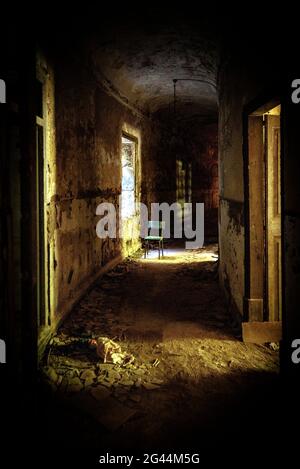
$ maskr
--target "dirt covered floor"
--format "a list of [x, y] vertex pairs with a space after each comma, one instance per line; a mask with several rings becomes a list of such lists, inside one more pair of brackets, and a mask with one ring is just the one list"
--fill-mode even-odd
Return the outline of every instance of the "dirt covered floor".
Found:
[[[277, 414], [272, 407], [278, 392], [279, 351], [276, 344], [256, 345], [241, 343], [239, 329], [230, 316], [218, 285], [217, 266], [217, 245], [207, 245], [202, 250], [190, 251], [174, 247], [167, 247], [164, 258], [159, 260], [154, 250], [147, 259], [137, 256], [130, 258], [100, 279], [69, 316], [50, 343], [45, 355], [43, 373], [43, 394], [40, 417], [48, 422], [49, 438], [55, 442], [82, 447], [96, 447], [125, 449], [134, 448], [151, 449], [199, 446], [220, 441], [233, 442], [255, 424], [258, 433], [272, 424], [276, 425]], [[107, 337], [114, 340], [124, 351], [135, 356], [134, 362], [126, 365], [104, 363], [90, 343], [91, 338]]]

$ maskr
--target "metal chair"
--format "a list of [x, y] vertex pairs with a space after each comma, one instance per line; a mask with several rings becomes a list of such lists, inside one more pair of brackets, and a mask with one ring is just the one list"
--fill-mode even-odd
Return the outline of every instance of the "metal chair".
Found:
[[[150, 243], [154, 242], [158, 242], [158, 256], [159, 258], [164, 255], [163, 235], [163, 231], [165, 227], [165, 222], [155, 221], [149, 221], [148, 224], [148, 235], [144, 238], [145, 244], [144, 255], [145, 259], [149, 251], [149, 247]], [[151, 230], [155, 230], [159, 234], [155, 235], [151, 235]]]

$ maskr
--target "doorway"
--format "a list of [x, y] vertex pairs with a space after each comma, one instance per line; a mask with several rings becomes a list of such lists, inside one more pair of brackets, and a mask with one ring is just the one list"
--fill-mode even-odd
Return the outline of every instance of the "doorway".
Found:
[[276, 106], [264, 115], [265, 123], [265, 141], [266, 163], [266, 225], [267, 277], [266, 281], [267, 287], [268, 309], [268, 314], [269, 320], [277, 321], [281, 321], [282, 317], [282, 286], [281, 247], [281, 193], [280, 148], [280, 105]]
[[[280, 120], [281, 108], [279, 101], [272, 101], [247, 114], [247, 122], [245, 174], [245, 195], [246, 227], [245, 238], [246, 242], [245, 257], [246, 262], [245, 277], [245, 322], [262, 322], [257, 331], [258, 341], [274, 340], [281, 336], [282, 305], [281, 218], [281, 145], [280, 132], [281, 124]], [[266, 326], [266, 323], [273, 326]]]
[[36, 295], [37, 299], [37, 322], [40, 334], [45, 327], [50, 325], [50, 320], [48, 304], [47, 277], [48, 279], [47, 264], [47, 249], [45, 223], [46, 218], [45, 207], [45, 192], [46, 182], [45, 173], [47, 165], [45, 161], [46, 155], [45, 143], [46, 139], [45, 133], [46, 121], [44, 99], [44, 83], [38, 79], [36, 81], [36, 169], [36, 237], [37, 257], [36, 261], [37, 283]]

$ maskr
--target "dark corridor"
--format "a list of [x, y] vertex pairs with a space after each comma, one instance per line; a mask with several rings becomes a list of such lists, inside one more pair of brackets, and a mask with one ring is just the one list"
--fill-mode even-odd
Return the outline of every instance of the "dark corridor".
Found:
[[[299, 176], [300, 69], [297, 61], [298, 17], [283, 6], [265, 13], [243, 4], [243, 11], [210, 5], [176, 7], [146, 5], [118, 10], [115, 5], [82, 5], [63, 11], [50, 7], [33, 22], [27, 11], [10, 12], [0, 32], [0, 189], [1, 229], [0, 366], [4, 408], [0, 415], [9, 441], [19, 441], [33, 459], [41, 448], [53, 468], [62, 461], [81, 460], [86, 468], [106, 452], [199, 452], [204, 458], [243, 463], [253, 457], [257, 465], [261, 454], [268, 462], [277, 457], [277, 450], [288, 458], [294, 450], [295, 433], [288, 420], [297, 425], [297, 387], [300, 365], [300, 329], [299, 300], [300, 269]], [[145, 257], [142, 227], [144, 213], [147, 222], [163, 223], [163, 234], [151, 234], [150, 253]], [[258, 34], [262, 25], [276, 26], [276, 34]], [[156, 240], [163, 237], [164, 253], [159, 259]], [[285, 435], [289, 437], [289, 449], [282, 444]]]

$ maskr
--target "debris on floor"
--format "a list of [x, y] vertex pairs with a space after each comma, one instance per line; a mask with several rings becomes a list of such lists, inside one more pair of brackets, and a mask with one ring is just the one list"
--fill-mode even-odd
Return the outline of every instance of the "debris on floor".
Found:
[[271, 350], [276, 351], [280, 350], [279, 349], [279, 343], [274, 342], [270, 342], [272, 343], [267, 344]]
[[[217, 265], [213, 256], [217, 250], [211, 246], [209, 250], [177, 252], [176, 262], [163, 264], [159, 260], [148, 263], [135, 260], [127, 261], [114, 269], [114, 274], [103, 277], [75, 308], [54, 336], [50, 344], [43, 373], [46, 383], [56, 396], [83, 410], [99, 427], [104, 428], [108, 446], [118, 438], [161, 436], [174, 417], [177, 423], [178, 414], [182, 408], [182, 419], [200, 418], [210, 406], [225, 399], [250, 380], [278, 374], [278, 344], [272, 343], [262, 345], [246, 344], [237, 339], [229, 320], [227, 308], [215, 277]], [[93, 431], [85, 428], [84, 433]]]
[[117, 343], [110, 339], [106, 337], [99, 337], [96, 339], [92, 339], [89, 341], [90, 347], [96, 349], [97, 355], [102, 359], [104, 363], [110, 363], [122, 365], [130, 364], [134, 362], [135, 358], [133, 355], [125, 352], [122, 352], [121, 348]]

